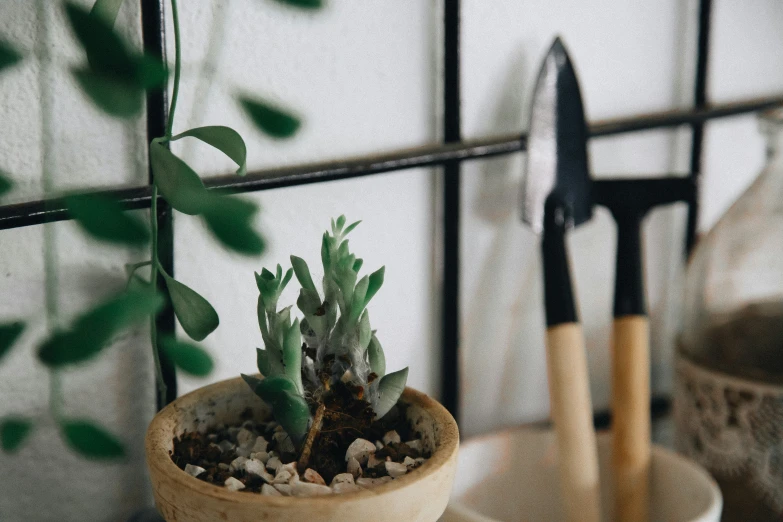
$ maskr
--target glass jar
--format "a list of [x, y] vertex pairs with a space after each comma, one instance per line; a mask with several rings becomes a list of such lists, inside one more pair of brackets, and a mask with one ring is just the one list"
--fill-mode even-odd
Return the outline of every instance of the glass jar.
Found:
[[763, 113], [760, 117], [760, 128], [767, 138], [767, 162], [759, 176], [701, 241], [693, 252], [686, 274], [683, 324], [678, 344], [674, 401], [677, 449], [705, 467], [716, 477], [724, 496], [724, 521], [778, 521], [783, 519], [783, 109]]

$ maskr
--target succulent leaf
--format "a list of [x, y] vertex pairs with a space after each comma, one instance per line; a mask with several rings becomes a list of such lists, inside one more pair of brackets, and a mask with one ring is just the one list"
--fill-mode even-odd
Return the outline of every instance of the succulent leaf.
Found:
[[395, 405], [405, 389], [408, 373], [408, 368], [407, 368], [388, 374], [381, 378], [376, 396], [372, 397], [373, 401], [373, 409], [376, 414], [376, 418], [382, 418]]
[[292, 255], [290, 258], [293, 269], [298, 281], [305, 290], [309, 290], [317, 294], [316, 288], [311, 276], [309, 268], [304, 259]]
[[368, 311], [365, 310], [360, 319], [358, 329], [359, 327], [359, 345], [363, 354], [367, 349], [369, 345], [372, 338], [372, 332], [369, 317]]
[[321, 253], [322, 263], [326, 274], [331, 266], [330, 245], [328, 232], [325, 232], [323, 236], [322, 242]]
[[275, 418], [292, 439], [297, 443], [301, 442], [308, 430], [311, 416], [309, 408], [304, 398], [297, 394], [295, 384], [285, 376], [275, 376], [263, 379], [254, 388], [255, 393], [272, 407]]
[[385, 265], [369, 276], [369, 283], [367, 291], [364, 300], [363, 306], [367, 307], [366, 306], [378, 291], [382, 285], [384, 280], [385, 272]]
[[368, 276], [364, 276], [357, 284], [353, 292], [349, 321], [352, 324], [358, 319], [364, 308], [365, 298], [369, 284], [369, 280]]
[[270, 371], [269, 352], [261, 348], [257, 348], [257, 366], [260, 373], [264, 376], [270, 376]]
[[385, 376], [386, 366], [385, 356], [382, 347], [374, 333], [373, 332], [368, 348], [368, 355], [370, 370], [376, 374], [380, 378]]
[[299, 320], [297, 318], [286, 332], [283, 347], [283, 360], [285, 368], [285, 374], [296, 386], [297, 394], [304, 395], [304, 389], [301, 376], [302, 362], [302, 352], [301, 345], [302, 345]]
[[345, 236], [349, 233], [361, 223], [361, 219], [351, 224], [343, 230], [342, 235]]

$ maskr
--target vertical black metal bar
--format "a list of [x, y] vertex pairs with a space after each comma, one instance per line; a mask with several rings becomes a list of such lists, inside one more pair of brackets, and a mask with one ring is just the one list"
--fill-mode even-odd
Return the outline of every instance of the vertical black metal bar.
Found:
[[[165, 0], [141, 0], [142, 35], [145, 51], [166, 61], [165, 21]], [[173, 221], [171, 207], [160, 198], [157, 205], [158, 227], [158, 258], [164, 270], [170, 275], [174, 276]], [[164, 86], [147, 92], [147, 141], [164, 135], [167, 121], [167, 92]], [[161, 362], [163, 377], [167, 387], [166, 397], [157, 396], [157, 406], [159, 410], [177, 397], [177, 386], [175, 368], [161, 353]], [[169, 304], [158, 316], [156, 320], [159, 337], [175, 334], [175, 318], [173, 310]], [[165, 288], [165, 280], [159, 275], [157, 282], [158, 288]], [[148, 182], [152, 183], [152, 173], [150, 169]]]
[[[460, 162], [448, 162], [444, 167], [443, 200], [443, 272], [442, 317], [442, 402], [455, 418], [459, 420], [459, 279], [460, 269], [459, 260], [460, 238]], [[444, 142], [457, 142], [461, 140], [460, 119], [460, 7], [459, 0], [444, 0]]]
[[[712, 0], [700, 0], [699, 9], [697, 56], [696, 73], [694, 89], [694, 104], [696, 110], [704, 108], [707, 102], [708, 63], [711, 22]], [[702, 167], [702, 156], [704, 132], [704, 125], [701, 121], [692, 125], [692, 143], [690, 169], [690, 175], [698, 188]], [[697, 189], [694, 197], [689, 206], [686, 236], [686, 252], [689, 254], [695, 243], [699, 206], [699, 194]]]

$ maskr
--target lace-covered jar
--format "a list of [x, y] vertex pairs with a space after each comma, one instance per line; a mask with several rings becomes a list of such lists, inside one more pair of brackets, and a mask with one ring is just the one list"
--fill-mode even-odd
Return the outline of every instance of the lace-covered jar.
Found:
[[691, 258], [686, 276], [685, 303], [677, 357], [674, 405], [677, 449], [711, 471], [721, 487], [725, 502], [723, 521], [783, 521], [783, 109], [761, 114], [759, 125], [768, 138], [767, 164], [755, 181], [699, 243]]

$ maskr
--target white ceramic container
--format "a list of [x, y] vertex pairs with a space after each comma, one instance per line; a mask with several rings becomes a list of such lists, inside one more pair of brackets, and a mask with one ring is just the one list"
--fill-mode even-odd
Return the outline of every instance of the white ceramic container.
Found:
[[[445, 522], [483, 522], [498, 521], [559, 522], [564, 520], [562, 502], [557, 476], [557, 453], [554, 432], [526, 427], [501, 432], [464, 441], [460, 449], [457, 474], [449, 505], [441, 520]], [[719, 522], [722, 506], [722, 498], [717, 485], [707, 472], [689, 460], [661, 447], [654, 446], [652, 452], [651, 479], [651, 522]], [[610, 456], [611, 446], [610, 434], [603, 433], [598, 435], [603, 521], [613, 521]]]

